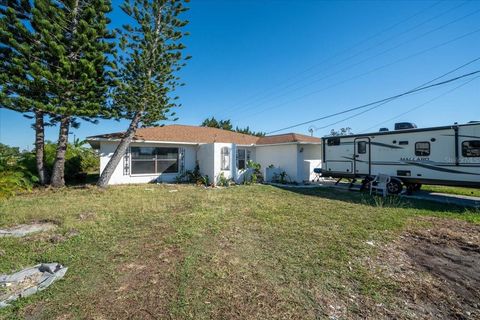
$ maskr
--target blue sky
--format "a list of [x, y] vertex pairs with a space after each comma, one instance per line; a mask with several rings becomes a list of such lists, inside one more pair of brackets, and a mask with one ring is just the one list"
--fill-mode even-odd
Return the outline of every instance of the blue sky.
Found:
[[[190, 22], [187, 29], [191, 34], [185, 41], [187, 53], [193, 57], [180, 75], [186, 86], [178, 90], [183, 106], [177, 110], [178, 123], [197, 125], [206, 117], [214, 116], [221, 119], [232, 119], [233, 125], [249, 126], [254, 130], [269, 132], [410, 90], [480, 56], [480, 1], [303, 1], [191, 0], [189, 12], [185, 16]], [[358, 133], [383, 127], [393, 127], [394, 122], [411, 121], [422, 127], [480, 120], [480, 78], [467, 79], [394, 101], [357, 117], [341, 121], [354, 113], [343, 115], [288, 130], [308, 134], [308, 130], [313, 124], [316, 136], [324, 136], [332, 128], [351, 127], [353, 132]], [[0, 109], [0, 142], [31, 149], [34, 136], [29, 120], [11, 111]], [[81, 138], [91, 135], [125, 130], [128, 122], [103, 120], [98, 124], [82, 123], [81, 127], [71, 133]], [[110, 15], [115, 26], [124, 23], [125, 18], [118, 8], [120, 1], [114, 1], [114, 12]], [[440, 80], [480, 69], [478, 61]], [[56, 140], [57, 128], [48, 128], [47, 139]]]

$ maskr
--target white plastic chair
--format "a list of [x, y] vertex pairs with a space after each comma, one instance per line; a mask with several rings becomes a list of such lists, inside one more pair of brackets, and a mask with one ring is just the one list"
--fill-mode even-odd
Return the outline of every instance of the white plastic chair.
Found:
[[387, 184], [391, 181], [391, 177], [387, 175], [383, 174], [378, 174], [372, 182], [371, 180], [370, 187], [370, 193], [371, 195], [374, 189], [377, 194], [378, 189], [379, 190], [383, 191], [382, 192], [383, 197], [386, 197], [388, 193]]

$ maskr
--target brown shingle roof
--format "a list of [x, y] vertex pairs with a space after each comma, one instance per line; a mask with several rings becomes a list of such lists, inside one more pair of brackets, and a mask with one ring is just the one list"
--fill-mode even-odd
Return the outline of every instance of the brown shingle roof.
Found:
[[[258, 145], [285, 143], [306, 142], [316, 143], [321, 142], [321, 138], [312, 137], [304, 135], [292, 133], [270, 136], [260, 137], [215, 128], [183, 125], [170, 125], [159, 127], [139, 128], [136, 133], [134, 140], [155, 141], [182, 142], [193, 143], [211, 143], [216, 142], [233, 143], [243, 145], [260, 144]], [[118, 133], [113, 133], [88, 137], [87, 139], [121, 139], [123, 132]]]
[[[140, 128], [138, 129], [134, 138], [135, 140], [156, 141], [181, 142], [198, 143], [208, 143], [219, 142], [232, 143], [244, 145], [254, 144], [258, 139], [258, 137], [250, 135], [215, 128], [183, 125], [167, 125], [169, 126], [158, 127]], [[89, 139], [93, 138], [120, 139], [124, 133], [114, 133], [112, 134], [108, 134], [89, 137]]]
[[283, 134], [267, 136], [259, 138], [257, 142], [258, 145], [274, 144], [285, 143], [293, 143], [297, 142], [314, 143], [320, 143], [322, 139], [315, 137], [310, 136], [294, 133], [286, 133], [288, 134]]

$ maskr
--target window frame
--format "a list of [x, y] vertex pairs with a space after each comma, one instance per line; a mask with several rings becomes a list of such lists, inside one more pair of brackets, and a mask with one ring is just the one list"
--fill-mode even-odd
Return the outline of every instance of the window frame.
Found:
[[[165, 174], [180, 174], [180, 147], [168, 147], [164, 146], [160, 147], [152, 146], [131, 146], [130, 149], [130, 176], [157, 176]], [[152, 154], [152, 158], [146, 159], [135, 159], [132, 150], [136, 148], [161, 149], [176, 149], [176, 171], [168, 172], [162, 171], [164, 172], [158, 172], [158, 162], [164, 161], [175, 160], [172, 158], [158, 158], [158, 154]], [[154, 172], [146, 173], [134, 173], [134, 162], [154, 162]]]
[[[367, 154], [367, 145], [368, 147], [367, 141], [358, 141], [357, 144], [357, 153], [360, 154]], [[364, 146], [361, 150], [360, 145], [360, 144], [364, 145]]]
[[230, 148], [225, 146], [221, 148], [220, 153], [221, 170], [224, 171], [230, 171], [231, 163]]
[[[461, 147], [462, 151], [462, 157], [467, 158], [480, 158], [480, 153], [478, 156], [470, 155], [466, 155], [465, 152], [465, 143], [468, 143], [475, 142], [480, 144], [480, 140], [464, 140], [466, 141], [462, 141]], [[477, 148], [480, 149], [480, 147]]]
[[[427, 157], [431, 155], [431, 143], [428, 141], [419, 141], [415, 143], [415, 147], [414, 150], [415, 156], [420, 157]], [[419, 144], [427, 144], [428, 146], [428, 154], [419, 154], [419, 150], [418, 152], [417, 147]]]
[[[237, 170], [246, 170], [247, 168], [247, 163], [250, 159], [251, 161], [251, 150], [247, 148], [237, 148], [236, 153], [236, 157], [235, 162]], [[239, 163], [239, 161], [244, 161], [244, 167], [242, 168], [240, 168]], [[240, 160], [239, 153], [242, 152], [243, 152], [243, 158], [241, 159]]]
[[327, 139], [327, 145], [330, 146], [339, 146], [341, 143], [341, 139], [338, 137], [331, 137]]

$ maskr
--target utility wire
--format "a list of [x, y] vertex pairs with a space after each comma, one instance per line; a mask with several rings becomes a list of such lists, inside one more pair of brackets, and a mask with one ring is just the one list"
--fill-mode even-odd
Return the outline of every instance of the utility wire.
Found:
[[357, 110], [366, 108], [376, 104], [395, 99], [417, 92], [426, 90], [435, 87], [446, 84], [480, 73], [480, 69], [472, 72], [453, 78], [440, 82], [435, 83], [430, 85], [421, 87], [393, 96], [379, 100], [356, 107], [348, 109], [325, 116], [290, 126], [280, 129], [269, 132], [266, 134], [270, 134], [293, 128], [322, 120]]
[[[312, 130], [316, 131], [330, 127], [337, 124], [356, 117], [378, 108], [392, 101], [393, 100], [398, 99], [394, 97], [394, 98], [373, 106], [372, 107], [355, 114], [347, 117], [325, 126], [321, 127], [316, 127]], [[480, 57], [476, 57], [478, 58], [473, 59], [462, 65], [435, 78], [429, 81], [418, 86], [411, 90], [409, 91], [413, 91], [423, 87], [432, 83], [469, 65], [470, 65], [480, 60]], [[467, 82], [468, 83], [472, 81], [477, 78], [472, 79]]]
[[398, 59], [394, 61], [375, 68], [363, 73], [358, 74], [354, 76], [326, 87], [313, 91], [307, 93], [296, 98], [273, 106], [262, 110], [252, 114], [248, 114], [249, 117], [257, 115], [265, 112], [297, 101], [306, 98], [315, 94], [332, 88], [347, 82], [361, 77], [367, 75], [395, 64], [415, 57], [438, 48], [449, 44], [467, 37], [479, 32], [480, 32], [480, 28], [461, 35], [455, 38], [412, 54], [408, 56]]
[[[251, 106], [251, 103], [245, 103], [244, 107], [237, 108], [235, 111], [244, 111], [252, 109], [273, 99], [276, 99], [303, 88], [306, 86], [310, 86], [320, 81], [352, 68], [367, 61], [389, 52], [399, 47], [421, 38], [425, 36], [466, 18], [479, 12], [480, 10], [475, 11], [456, 19], [427, 32], [389, 48], [379, 53], [347, 66], [339, 71], [335, 72], [314, 80], [304, 86], [298, 86], [286, 92], [284, 90], [293, 87], [302, 82], [336, 66], [340, 65], [359, 56], [360, 55], [396, 38], [397, 37], [409, 32], [435, 19], [453, 11], [466, 4], [468, 2], [464, 2], [443, 12], [404, 31], [386, 39], [355, 54], [351, 55], [337, 63], [334, 64], [322, 70], [309, 75], [292, 83], [279, 87], [281, 88], [275, 87], [276, 91], [284, 91], [279, 95], [275, 95], [275, 91], [252, 100], [263, 101], [261, 100], [267, 100]], [[274, 98], [266, 99], [272, 96]]]
[[480, 76], [476, 76], [462, 84], [447, 91], [442, 94], [431, 99], [406, 111], [391, 118], [387, 120], [381, 122], [377, 124], [362, 131], [360, 132], [363, 133], [372, 130], [377, 127], [391, 121], [403, 116], [409, 113], [417, 110], [427, 105], [432, 102], [437, 100], [449, 94], [474, 81], [475, 80], [480, 78]]
[[[332, 77], [342, 72], [346, 71], [366, 62], [399, 48], [400, 47], [417, 40], [422, 38], [432, 33], [442, 29], [450, 25], [458, 22], [480, 12], [480, 8], [476, 10], [426, 32], [419, 35], [411, 39], [404, 41], [400, 43], [371, 56], [365, 58], [355, 63], [348, 65], [341, 69], [335, 72], [326, 75], [326, 76], [318, 78], [302, 86], [297, 86], [289, 90], [285, 91], [278, 95], [273, 98], [273, 99], [277, 99], [305, 88], [311, 86], [316, 83], [321, 81]], [[270, 99], [266, 100], [266, 101], [258, 103], [246, 108], [241, 108], [245, 111], [257, 108], [263, 104], [267, 103]], [[355, 76], [339, 82], [334, 85], [342, 84], [358, 77], [359, 76]], [[258, 113], [277, 108], [284, 104], [280, 104], [263, 110], [258, 112]], [[322, 89], [314, 91], [314, 93], [325, 90], [323, 87]], [[328, 86], [327, 89], [332, 87]], [[374, 69], [375, 72], [377, 69]]]
[[[444, 1], [440, 0], [431, 5], [422, 9], [410, 16], [397, 22], [382, 30], [358, 42], [353, 45], [348, 47], [344, 50], [338, 51], [334, 54], [326, 58], [321, 61], [310, 66], [288, 78], [285, 82], [292, 80], [312, 70], [326, 62], [327, 62], [345, 53], [349, 52], [353, 49], [359, 46], [400, 25], [420, 15], [425, 12], [430, 10], [438, 5]], [[265, 92], [260, 91], [250, 96], [241, 102], [235, 104], [231, 106], [231, 109], [245, 104]], [[459, 5], [448, 9], [448, 12], [451, 12], [469, 2], [467, 0]], [[265, 91], [267, 92], [278, 89], [278, 84]], [[386, 40], [379, 44], [381, 44], [393, 38], [391, 37]], [[433, 18], [428, 20], [429, 21], [438, 17], [437, 15]], [[412, 30], [410, 28], [407, 32]], [[373, 48], [371, 46], [368, 50]], [[439, 15], [443, 15], [443, 11], [442, 13]], [[378, 44], [374, 46], [375, 48]], [[404, 34], [405, 32], [400, 33]], [[363, 53], [364, 51], [360, 52]]]
[[[444, 1], [440, 0], [408, 17], [364, 39], [345, 49], [338, 52], [319, 62], [312, 65], [288, 78], [282, 82], [287, 83], [291, 80], [295, 79], [302, 75], [331, 60], [358, 47], [363, 44], [396, 27], [435, 7]], [[459, 4], [425, 21], [419, 25], [415, 25], [414, 27], [400, 33], [362, 51], [356, 54], [348, 56], [347, 58], [334, 65], [334, 66], [342, 63], [354, 58], [360, 54], [370, 50], [382, 44], [391, 40], [395, 37], [403, 34], [417, 28], [424, 24], [445, 14], [451, 12], [468, 3], [468, 1]], [[278, 84], [263, 92], [260, 91], [250, 96], [241, 102], [232, 105], [229, 109], [233, 109], [246, 104], [248, 105], [249, 101], [256, 99], [263, 99], [265, 96], [265, 92], [278, 91]], [[298, 80], [288, 86], [282, 85], [283, 88], [287, 88], [299, 82]], [[306, 77], [309, 78], [317, 74], [315, 73]], [[301, 78], [300, 82], [304, 80], [306, 78]], [[271, 95], [271, 93], [266, 95], [267, 96]]]

